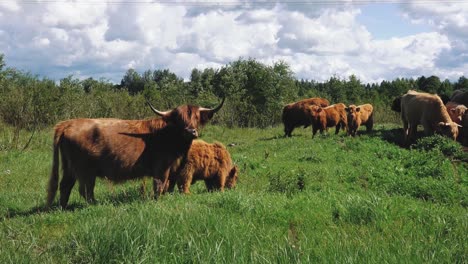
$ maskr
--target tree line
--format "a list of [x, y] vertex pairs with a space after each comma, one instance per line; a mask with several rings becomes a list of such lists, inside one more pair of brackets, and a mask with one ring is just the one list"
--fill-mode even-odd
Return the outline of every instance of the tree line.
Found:
[[[422, 77], [415, 79], [398, 78], [391, 81], [383, 81], [379, 83], [365, 84], [353, 75], [345, 79], [334, 76], [323, 82], [311, 80], [296, 79], [289, 65], [284, 62], [277, 62], [272, 65], [266, 65], [254, 59], [239, 59], [220, 68], [193, 69], [188, 82], [168, 69], [148, 70], [140, 73], [133, 69], [127, 70], [118, 85], [104, 79], [95, 79], [91, 78], [80, 80], [72, 75], [57, 81], [5, 66], [4, 56], [0, 54], [0, 118], [3, 123], [13, 126], [18, 131], [23, 129], [32, 130], [48, 127], [62, 120], [79, 117], [111, 117], [128, 119], [149, 118], [152, 114], [145, 104], [146, 99], [159, 109], [167, 110], [181, 104], [193, 104], [209, 107], [217, 105], [223, 96], [227, 98], [225, 105], [213, 122], [230, 127], [266, 127], [281, 123], [282, 106], [300, 99], [319, 96], [326, 98], [332, 103], [341, 102], [348, 104], [371, 103], [383, 113], [389, 113], [392, 99], [411, 89], [433, 93], [448, 97], [455, 89], [468, 89], [468, 79], [462, 76], [455, 82], [440, 80], [438, 76]], [[381, 121], [387, 121], [382, 114]]]

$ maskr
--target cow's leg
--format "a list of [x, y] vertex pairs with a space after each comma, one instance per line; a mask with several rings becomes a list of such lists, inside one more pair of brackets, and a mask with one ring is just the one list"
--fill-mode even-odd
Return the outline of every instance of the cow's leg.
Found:
[[89, 203], [95, 203], [96, 201], [94, 197], [94, 190], [96, 177], [92, 174], [91, 173], [86, 176], [82, 175], [80, 175], [79, 180], [79, 191], [81, 196]]
[[340, 127], [341, 125], [338, 123], [336, 127], [335, 134], [335, 135], [339, 133]]
[[318, 130], [318, 128], [314, 127], [312, 127], [312, 137], [313, 139], [316, 134]]
[[434, 132], [433, 128], [430, 123], [426, 122], [424, 124], [423, 122], [423, 127], [425, 136], [430, 136], [434, 134]]
[[367, 132], [371, 132], [373, 128], [373, 116], [371, 116], [367, 122], [366, 125]]
[[205, 179], [205, 184], [206, 186], [208, 191], [210, 192], [214, 191], [217, 187], [216, 185], [217, 185], [215, 181], [211, 178], [207, 178], [209, 179]]
[[62, 208], [66, 208], [69, 198], [71, 191], [76, 181], [76, 179], [73, 175], [69, 168], [67, 168], [63, 170], [63, 177], [60, 183], [60, 205]]
[[287, 126], [284, 127], [285, 137], [291, 137], [292, 130], [291, 127]]

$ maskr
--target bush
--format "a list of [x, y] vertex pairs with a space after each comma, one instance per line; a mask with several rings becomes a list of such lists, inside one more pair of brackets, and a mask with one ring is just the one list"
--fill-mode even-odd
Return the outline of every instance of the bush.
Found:
[[448, 138], [441, 135], [436, 134], [428, 137], [423, 137], [418, 139], [415, 144], [412, 145], [411, 148], [417, 150], [432, 151], [436, 151], [440, 152], [446, 156], [453, 157], [459, 157], [463, 155], [463, 150], [460, 144]]
[[281, 171], [274, 174], [270, 174], [268, 178], [269, 182], [268, 189], [271, 192], [276, 192], [283, 193], [290, 196], [296, 193], [305, 189], [306, 185], [306, 175], [304, 170], [300, 169], [297, 171], [293, 170], [289, 171]]

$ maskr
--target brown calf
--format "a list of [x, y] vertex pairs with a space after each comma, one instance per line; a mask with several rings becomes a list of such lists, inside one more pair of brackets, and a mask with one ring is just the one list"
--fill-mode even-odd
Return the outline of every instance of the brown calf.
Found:
[[316, 97], [318, 98], [312, 98], [306, 99], [293, 103], [284, 106], [282, 114], [282, 119], [284, 126], [285, 137], [291, 137], [291, 133], [296, 127], [303, 126], [305, 128], [311, 125], [312, 120], [311, 119], [311, 109], [308, 107], [312, 105], [317, 105], [323, 107], [329, 106], [329, 101], [326, 99]]
[[321, 135], [324, 130], [328, 131], [328, 127], [336, 127], [335, 134], [339, 134], [338, 133], [340, 129], [346, 130], [347, 124], [347, 118], [345, 109], [346, 107], [343, 103], [339, 103], [326, 107], [322, 107], [314, 105], [310, 107], [312, 114], [312, 136], [314, 137], [318, 130], [320, 130]]
[[176, 183], [180, 191], [187, 194], [190, 193], [190, 186], [198, 180], [204, 180], [206, 186], [208, 191], [218, 190], [223, 191], [225, 187], [229, 189], [235, 187], [238, 176], [238, 169], [233, 163], [230, 155], [226, 148], [222, 144], [218, 143], [210, 144], [201, 140], [194, 140], [190, 148], [187, 156], [177, 167], [173, 168], [170, 177], [169, 191], [173, 191], [173, 190]]
[[370, 104], [364, 104], [358, 106], [354, 105], [350, 105], [346, 108], [348, 120], [348, 135], [355, 136], [357, 133], [357, 131], [361, 125], [365, 125], [368, 133], [372, 130], [374, 121], [373, 118], [373, 106]]
[[447, 110], [449, 115], [450, 116], [452, 121], [457, 123], [461, 125], [462, 119], [467, 109], [467, 108], [465, 105], [449, 101], [446, 105]]

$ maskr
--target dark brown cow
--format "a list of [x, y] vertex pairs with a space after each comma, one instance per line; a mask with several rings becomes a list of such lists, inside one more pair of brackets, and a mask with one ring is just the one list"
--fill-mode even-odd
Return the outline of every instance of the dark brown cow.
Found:
[[455, 90], [452, 95], [450, 99], [450, 101], [465, 105], [466, 106], [468, 106], [468, 91], [466, 90]]
[[306, 99], [293, 103], [284, 106], [282, 114], [282, 119], [284, 126], [285, 138], [286, 136], [290, 137], [293, 130], [297, 127], [304, 126], [304, 128], [308, 127], [312, 123], [311, 116], [311, 110], [309, 106], [313, 105], [317, 105], [323, 107], [329, 106], [329, 101], [326, 99], [316, 97], [318, 98], [310, 98]]
[[224, 103], [224, 98], [220, 105], [213, 109], [202, 108], [198, 106], [186, 105], [180, 106], [170, 111], [162, 112], [157, 110], [148, 103], [153, 111], [162, 118], [143, 120], [97, 119], [73, 119], [56, 124], [53, 148], [53, 159], [52, 170], [49, 182], [47, 204], [51, 205], [57, 192], [59, 177], [59, 151], [61, 155], [63, 176], [60, 184], [60, 206], [66, 207], [70, 193], [77, 179], [80, 193], [88, 202], [94, 201], [94, 188], [96, 177], [104, 177], [114, 182], [121, 182], [150, 175], [153, 179], [154, 193], [156, 197], [162, 194], [168, 181], [170, 169], [174, 162], [187, 154], [193, 139], [198, 138], [198, 128], [208, 122]]
[[220, 143], [210, 144], [201, 140], [194, 140], [185, 159], [182, 160], [180, 165], [176, 165], [172, 170], [170, 177], [169, 191], [173, 191], [175, 183], [177, 185], [180, 191], [187, 194], [190, 193], [190, 186], [198, 180], [204, 180], [206, 186], [208, 191], [218, 190], [223, 191], [225, 187], [229, 189], [235, 187], [238, 176], [238, 168], [233, 163], [230, 155], [226, 148]]
[[347, 126], [347, 117], [345, 109], [347, 107], [343, 103], [339, 103], [326, 107], [322, 107], [314, 105], [310, 106], [312, 114], [312, 132], [313, 138], [319, 129], [321, 134], [322, 134], [324, 130], [328, 131], [328, 127], [336, 127], [335, 134], [339, 134], [338, 133], [340, 129], [346, 130]]
[[401, 111], [401, 97], [403, 96], [399, 96], [395, 98], [394, 99], [392, 102], [391, 109], [396, 112], [400, 113]]
[[403, 126], [405, 138], [407, 144], [414, 140], [416, 135], [418, 125], [422, 125], [426, 136], [431, 135], [435, 132], [449, 137], [456, 140], [459, 131], [458, 130], [459, 125], [452, 121], [443, 102], [440, 97], [434, 94], [417, 92], [413, 90], [409, 90], [406, 94], [402, 96], [401, 103], [401, 117], [403, 122]]
[[350, 106], [346, 108], [348, 119], [348, 134], [354, 137], [357, 133], [357, 131], [361, 125], [365, 125], [368, 133], [372, 130], [374, 122], [373, 117], [373, 106], [370, 104], [364, 104], [358, 106], [354, 105], [350, 105]]

